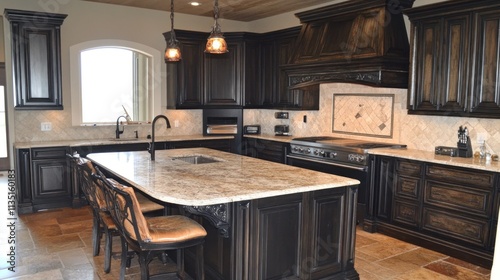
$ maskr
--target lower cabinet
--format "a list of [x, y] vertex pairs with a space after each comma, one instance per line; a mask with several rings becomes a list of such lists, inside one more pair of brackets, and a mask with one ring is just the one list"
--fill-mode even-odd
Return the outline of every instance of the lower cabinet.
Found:
[[286, 155], [288, 151], [289, 145], [288, 143], [254, 138], [246, 138], [245, 143], [245, 155], [279, 163], [286, 163]]
[[374, 187], [377, 191], [374, 197], [373, 215], [370, 222], [371, 227], [364, 230], [377, 231], [398, 238], [486, 267], [491, 267], [498, 219], [499, 200], [498, 195], [500, 187], [496, 173], [478, 170], [390, 157], [377, 157], [377, 174]]
[[[356, 220], [354, 215], [357, 198], [357, 187], [340, 187], [331, 189], [279, 196], [226, 204], [211, 210], [212, 216], [223, 220], [228, 226], [223, 233], [214, 226], [213, 220], [204, 218], [198, 219], [208, 232], [204, 245], [206, 279], [358, 279], [359, 275], [354, 268], [354, 249]], [[186, 267], [188, 271], [193, 269], [196, 262], [194, 250], [186, 250]]]
[[25, 149], [17, 150], [16, 165], [18, 172], [17, 178], [18, 190], [18, 212], [21, 214], [52, 208], [66, 207], [72, 205], [71, 175], [69, 162], [66, 156], [69, 151], [69, 147], [53, 147], [49, 148], [43, 148]]

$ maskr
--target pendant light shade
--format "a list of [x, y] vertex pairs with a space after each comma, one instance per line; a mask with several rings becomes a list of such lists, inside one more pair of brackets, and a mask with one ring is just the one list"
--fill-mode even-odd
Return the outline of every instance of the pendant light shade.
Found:
[[167, 43], [167, 46], [165, 52], [165, 62], [176, 62], [181, 60], [181, 51], [179, 45], [179, 43], [176, 38], [174, 28], [174, 5], [173, 0], [171, 0], [171, 12], [170, 16], [171, 22], [171, 27], [170, 38]]
[[214, 14], [215, 22], [210, 35], [208, 38], [206, 46], [205, 52], [215, 54], [220, 54], [227, 53], [228, 51], [226, 42], [221, 31], [220, 25], [218, 23], [219, 11], [218, 4], [218, 0], [214, 0]]

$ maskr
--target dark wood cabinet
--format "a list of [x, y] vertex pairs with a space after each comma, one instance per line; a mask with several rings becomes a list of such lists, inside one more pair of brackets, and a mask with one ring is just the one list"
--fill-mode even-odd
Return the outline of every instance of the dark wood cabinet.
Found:
[[204, 83], [204, 65], [203, 67], [204, 45], [203, 43], [206, 39], [202, 34], [177, 31], [176, 34], [180, 41], [181, 51], [183, 59], [179, 62], [166, 63], [167, 69], [167, 108], [176, 108], [180, 109], [199, 108], [203, 105]]
[[209, 107], [212, 106], [221, 106], [242, 107], [242, 83], [243, 79], [242, 74], [243, 57], [242, 50], [243, 40], [241, 36], [237, 35], [225, 34], [229, 52], [224, 54], [205, 54], [204, 59], [204, 65], [205, 69], [204, 80], [205, 87], [204, 94], [204, 105]]
[[[190, 109], [196, 109], [214, 107], [242, 107], [243, 81], [243, 43], [242, 33], [230, 33], [225, 35], [228, 46], [229, 52], [224, 54], [212, 54], [204, 53], [206, 41], [209, 35], [208, 33], [190, 31], [176, 30], [176, 35], [180, 43], [182, 58], [180, 62], [171, 62], [167, 63], [167, 108]], [[164, 33], [165, 40], [169, 40], [170, 32]]]
[[[298, 98], [296, 92], [289, 90], [287, 84], [287, 78], [284, 72], [280, 70], [280, 66], [287, 64], [292, 54], [296, 39], [300, 31], [300, 27], [290, 28], [271, 32], [260, 35], [260, 44], [258, 45], [260, 66], [258, 69], [259, 74], [257, 79], [253, 82], [260, 85], [258, 91], [252, 92], [247, 92], [245, 96], [245, 108], [267, 108], [290, 109], [315, 110], [319, 110], [319, 93], [316, 95], [306, 96], [306, 100], [303, 98]], [[253, 70], [246, 66], [245, 71]]]
[[[277, 196], [227, 204], [210, 206], [202, 211], [205, 218], [208, 213], [227, 219], [222, 223], [230, 228], [226, 237], [206, 218], [199, 219], [208, 232], [204, 251], [206, 279], [358, 279], [359, 275], [354, 268], [355, 217], [354, 213], [357, 199], [356, 186]], [[186, 269], [193, 269], [196, 262], [194, 253], [186, 253]]]
[[419, 114], [476, 117], [500, 118], [500, 92], [498, 88], [500, 77], [496, 64], [500, 63], [500, 34], [499, 30], [500, 24], [500, 3], [496, 1], [482, 1], [461, 0], [419, 7], [405, 11], [411, 20], [411, 61], [408, 112], [412, 114]]
[[374, 203], [374, 214], [364, 223], [371, 226], [363, 228], [368, 231], [376, 231], [412, 242], [418, 245], [434, 250], [487, 267], [491, 266], [492, 262], [497, 223], [499, 198], [497, 184], [498, 174], [490, 172], [390, 157], [377, 157], [377, 162], [379, 166], [374, 186], [376, 192], [371, 199]]
[[281, 163], [286, 163], [286, 156], [289, 148], [289, 144], [285, 142], [281, 142], [262, 139], [252, 138], [246, 138], [245, 143], [245, 155], [249, 156], [270, 161]]
[[70, 165], [66, 156], [69, 151], [69, 147], [53, 147], [49, 148], [20, 149], [16, 151], [16, 166], [18, 174], [17, 178], [18, 190], [18, 213], [27, 213], [52, 208], [67, 207], [72, 205], [72, 191]]
[[[225, 54], [204, 54], [204, 49], [208, 33], [178, 30], [175, 35], [180, 42], [183, 60], [176, 62], [167, 63], [167, 108], [192, 109], [220, 107], [271, 108], [303, 110], [319, 110], [319, 92], [305, 89], [295, 90], [289, 89], [287, 77], [284, 72], [280, 70], [280, 66], [287, 64], [291, 56], [300, 27], [286, 29], [262, 34], [243, 32], [229, 32], [224, 34], [228, 45], [229, 52]], [[166, 41], [170, 36], [170, 31], [164, 34]]]
[[12, 49], [12, 59], [14, 83], [15, 101], [15, 109], [63, 109], [61, 78], [60, 39], [60, 27], [67, 15], [42, 12], [35, 12], [6, 9], [4, 13], [5, 17], [9, 20], [11, 27]]

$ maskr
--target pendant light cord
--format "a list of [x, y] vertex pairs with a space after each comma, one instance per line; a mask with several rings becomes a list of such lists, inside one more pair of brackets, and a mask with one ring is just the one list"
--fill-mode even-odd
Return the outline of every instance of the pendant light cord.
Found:
[[177, 40], [176, 39], [174, 29], [174, 0], [171, 0], [171, 12], [170, 16], [171, 24], [171, 33], [170, 42], [173, 43]]

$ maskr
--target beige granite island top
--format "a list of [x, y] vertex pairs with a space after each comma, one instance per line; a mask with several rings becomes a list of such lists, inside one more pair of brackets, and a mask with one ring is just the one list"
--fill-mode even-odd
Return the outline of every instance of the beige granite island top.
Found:
[[437, 155], [433, 152], [413, 149], [393, 149], [382, 148], [378, 149], [371, 149], [368, 153], [375, 155], [388, 156], [421, 161], [460, 167], [476, 169], [480, 170], [496, 172], [500, 172], [500, 161], [487, 161], [483, 159], [475, 158], [474, 157], [470, 158], [453, 157], [442, 155]]
[[[147, 194], [162, 201], [181, 205], [194, 206], [210, 205], [240, 201], [340, 187], [360, 184], [359, 180], [314, 171], [225, 152], [204, 148], [191, 148], [189, 149], [158, 150], [155, 155], [156, 161], [150, 161], [150, 155], [147, 151], [129, 152], [94, 153], [87, 156], [93, 162]], [[194, 155], [201, 155], [218, 160], [218, 162], [201, 164], [192, 164], [175, 158]]]

